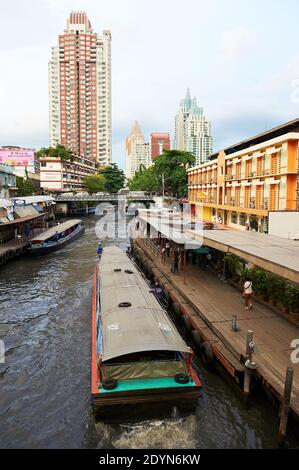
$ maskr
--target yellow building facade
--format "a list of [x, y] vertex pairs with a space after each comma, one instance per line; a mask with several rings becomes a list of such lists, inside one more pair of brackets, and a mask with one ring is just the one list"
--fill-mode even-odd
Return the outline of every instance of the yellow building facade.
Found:
[[[263, 140], [262, 135], [221, 151], [213, 156], [210, 162], [188, 170], [188, 196], [193, 215], [205, 220], [221, 223], [232, 228], [243, 229], [254, 228], [267, 233], [268, 227], [268, 217], [270, 211], [293, 211], [298, 210], [298, 154], [299, 132], [288, 132], [269, 139], [269, 136], [281, 133], [273, 130], [266, 133]], [[282, 126], [281, 131], [290, 129]]]

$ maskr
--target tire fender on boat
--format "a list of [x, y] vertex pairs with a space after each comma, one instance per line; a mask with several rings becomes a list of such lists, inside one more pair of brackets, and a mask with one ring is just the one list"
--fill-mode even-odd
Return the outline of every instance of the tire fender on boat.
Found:
[[185, 314], [181, 316], [181, 321], [185, 329], [188, 334], [192, 332], [192, 324], [190, 320], [188, 315]]
[[118, 383], [116, 379], [107, 379], [103, 381], [102, 385], [105, 390], [113, 390], [118, 387]]
[[175, 302], [174, 302], [172, 306], [173, 306], [173, 308], [176, 318], [180, 318], [181, 314], [181, 309], [179, 303]]
[[188, 375], [184, 374], [176, 374], [175, 377], [175, 381], [179, 384], [184, 384], [189, 383], [189, 379], [190, 380]]
[[200, 356], [202, 361], [204, 365], [208, 367], [213, 365], [215, 359], [213, 353], [211, 346], [212, 345], [208, 342], [203, 342], [200, 346]]
[[195, 350], [199, 352], [202, 344], [202, 340], [198, 331], [197, 330], [193, 330], [191, 333], [191, 337]]

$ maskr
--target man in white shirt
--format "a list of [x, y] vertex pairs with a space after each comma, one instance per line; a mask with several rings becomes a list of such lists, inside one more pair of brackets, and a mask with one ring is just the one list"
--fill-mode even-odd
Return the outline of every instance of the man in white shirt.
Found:
[[245, 298], [246, 304], [246, 310], [248, 310], [252, 308], [252, 298], [253, 292], [252, 285], [252, 281], [248, 280], [247, 280], [244, 285], [243, 297]]

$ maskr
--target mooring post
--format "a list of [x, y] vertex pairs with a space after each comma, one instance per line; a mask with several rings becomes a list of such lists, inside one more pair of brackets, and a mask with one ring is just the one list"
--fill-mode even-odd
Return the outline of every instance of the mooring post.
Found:
[[293, 368], [288, 368], [286, 374], [284, 391], [282, 403], [281, 407], [280, 418], [279, 432], [278, 439], [280, 443], [283, 443], [285, 439], [287, 429], [289, 410], [293, 380], [294, 370]]
[[250, 330], [247, 331], [246, 344], [246, 360], [245, 364], [244, 383], [244, 392], [246, 397], [248, 397], [250, 393], [251, 382], [253, 371], [257, 368], [257, 364], [251, 359], [253, 359], [254, 345], [255, 347], [253, 340], [253, 332]]
[[251, 360], [252, 353], [250, 345], [253, 341], [253, 332], [250, 330], [247, 331], [246, 346], [246, 358]]
[[235, 332], [237, 331], [237, 317], [238, 316], [234, 315], [232, 317], [232, 331]]

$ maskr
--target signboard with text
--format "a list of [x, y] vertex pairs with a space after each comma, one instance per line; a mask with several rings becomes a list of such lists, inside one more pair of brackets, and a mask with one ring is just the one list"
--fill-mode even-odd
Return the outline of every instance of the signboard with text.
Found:
[[12, 166], [33, 166], [34, 164], [34, 151], [29, 149], [8, 149], [0, 148], [0, 163], [3, 163]]

